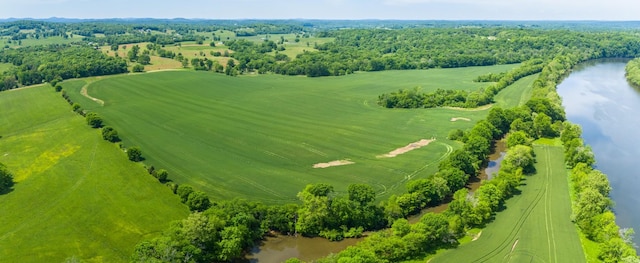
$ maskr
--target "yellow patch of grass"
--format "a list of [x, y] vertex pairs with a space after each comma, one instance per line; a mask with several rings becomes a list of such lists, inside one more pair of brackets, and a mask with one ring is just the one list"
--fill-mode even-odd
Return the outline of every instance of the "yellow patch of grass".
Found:
[[55, 165], [61, 159], [69, 156], [76, 152], [81, 146], [65, 144], [59, 148], [44, 152], [37, 157], [30, 166], [19, 170], [15, 173], [15, 181], [18, 182], [22, 181], [34, 174], [39, 174], [49, 169]]

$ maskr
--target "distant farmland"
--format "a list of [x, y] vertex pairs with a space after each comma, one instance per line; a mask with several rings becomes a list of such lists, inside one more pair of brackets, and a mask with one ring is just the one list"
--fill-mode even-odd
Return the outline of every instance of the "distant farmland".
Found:
[[[475, 83], [471, 80], [482, 73], [507, 71], [515, 65], [419, 71], [392, 71], [372, 73], [361, 73], [339, 77], [313, 78], [272, 75], [233, 77], [203, 72], [163, 72], [113, 77], [91, 83], [86, 86], [89, 95], [104, 100], [104, 107], [80, 95], [80, 88], [88, 82], [81, 80], [66, 82], [65, 87], [75, 101], [80, 102], [84, 108], [98, 112], [108, 124], [116, 127], [127, 146], [140, 145], [148, 165], [169, 170], [171, 179], [181, 184], [188, 184], [205, 191], [215, 198], [230, 198], [239, 197], [270, 203], [282, 203], [296, 200], [295, 194], [307, 184], [323, 182], [333, 184], [338, 192], [345, 191], [348, 184], [365, 183], [375, 186], [380, 198], [404, 191], [405, 180], [424, 177], [436, 171], [438, 161], [460, 145], [446, 139], [448, 132], [455, 128], [466, 129], [485, 116], [487, 111], [463, 111], [452, 109], [423, 109], [419, 110], [385, 109], [376, 105], [377, 96], [385, 92], [420, 86], [424, 92], [438, 88], [476, 90], [488, 83]], [[423, 147], [392, 158], [381, 158], [380, 156], [423, 139], [437, 139]], [[333, 161], [347, 161], [353, 164], [323, 168], [312, 168], [316, 164]], [[511, 104], [522, 97], [522, 92], [510, 91]], [[534, 78], [526, 78], [515, 84], [526, 88]], [[464, 117], [472, 121], [450, 121], [456, 117]]]

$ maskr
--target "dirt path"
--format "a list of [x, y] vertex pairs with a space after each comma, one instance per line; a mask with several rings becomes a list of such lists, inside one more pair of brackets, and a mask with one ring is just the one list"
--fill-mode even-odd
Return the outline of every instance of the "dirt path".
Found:
[[101, 105], [102, 106], [104, 106], [104, 101], [93, 97], [88, 94], [87, 89], [88, 86], [95, 82], [96, 81], [88, 81], [87, 84], [86, 84], [82, 87], [80, 92], [83, 96], [88, 98]]

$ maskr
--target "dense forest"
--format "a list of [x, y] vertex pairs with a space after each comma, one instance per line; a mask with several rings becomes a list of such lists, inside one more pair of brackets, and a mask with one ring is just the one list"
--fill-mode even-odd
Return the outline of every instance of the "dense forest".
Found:
[[[571, 179], [577, 195], [573, 219], [586, 236], [601, 246], [601, 260], [614, 262], [633, 257], [634, 250], [630, 243], [617, 233], [610, 206], [608, 182], [593, 166], [593, 156], [580, 140], [580, 129], [567, 122], [555, 86], [577, 63], [591, 59], [614, 57], [637, 57], [640, 53], [640, 43], [635, 32], [549, 28], [548, 24], [540, 28], [522, 25], [475, 27], [394, 24], [388, 28], [362, 28], [363, 21], [349, 29], [335, 30], [331, 21], [319, 26], [313, 21], [282, 22], [247, 21], [236, 23], [131, 21], [68, 22], [14, 21], [0, 24], [0, 36], [7, 36], [13, 41], [34, 38], [84, 36], [77, 43], [2, 49], [0, 62], [14, 65], [2, 74], [1, 90], [73, 78], [114, 74], [127, 72], [127, 61], [122, 58], [110, 57], [95, 49], [95, 45], [117, 45], [126, 43], [153, 42], [159, 46], [200, 39], [196, 33], [226, 29], [241, 35], [295, 33], [334, 38], [332, 42], [322, 44], [310, 43], [308, 50], [294, 58], [284, 58], [276, 52], [286, 50], [286, 45], [269, 40], [259, 43], [242, 40], [221, 41], [233, 51], [225, 72], [247, 73], [252, 72], [316, 77], [345, 75], [360, 71], [403, 70], [479, 66], [522, 62], [520, 67], [504, 74], [479, 76], [478, 81], [495, 82], [478, 91], [451, 91], [446, 87], [430, 94], [410, 88], [379, 96], [379, 105], [390, 108], [423, 108], [447, 106], [472, 107], [488, 104], [499, 91], [524, 76], [541, 73], [534, 83], [533, 98], [523, 106], [510, 109], [492, 108], [486, 118], [467, 131], [454, 130], [450, 137], [465, 144], [439, 164], [439, 171], [425, 179], [410, 181], [406, 186], [406, 192], [375, 204], [375, 193], [370, 185], [352, 184], [346, 194], [337, 194], [330, 184], [310, 184], [298, 193], [298, 203], [273, 206], [245, 200], [211, 200], [203, 193], [189, 186], [167, 182], [167, 171], [149, 167], [149, 173], [168, 185], [193, 212], [188, 218], [175, 222], [161, 236], [140, 242], [130, 260], [136, 262], [227, 262], [239, 259], [248, 248], [270, 231], [323, 237], [333, 240], [360, 236], [366, 231], [376, 231], [358, 245], [323, 260], [323, 262], [393, 262], [418, 258], [439, 248], [455, 245], [465, 230], [486, 224], [517, 189], [523, 176], [534, 172], [531, 141], [535, 139], [560, 137], [565, 147], [567, 166], [572, 168]], [[485, 163], [494, 140], [505, 137], [509, 149], [499, 175], [471, 194], [464, 187]], [[447, 198], [453, 198], [447, 210], [440, 214], [427, 213], [417, 224], [409, 225], [405, 217], [418, 213], [423, 208], [437, 205]], [[117, 141], [117, 133], [111, 129], [102, 132], [104, 140]], [[97, 116], [87, 114], [87, 122], [94, 127]], [[77, 112], [86, 115], [79, 106], [68, 100]], [[133, 161], [139, 161], [141, 153], [130, 148], [139, 155], [128, 157]]]

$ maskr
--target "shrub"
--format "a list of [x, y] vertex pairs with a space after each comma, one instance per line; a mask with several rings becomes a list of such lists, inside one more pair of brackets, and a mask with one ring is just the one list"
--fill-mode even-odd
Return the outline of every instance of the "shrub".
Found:
[[86, 114], [85, 118], [88, 125], [89, 125], [93, 128], [98, 128], [102, 127], [102, 120], [96, 113], [92, 112], [89, 112], [91, 113]]
[[55, 91], [57, 92], [61, 92], [62, 90], [62, 86], [58, 85], [55, 86]]
[[0, 163], [0, 194], [2, 194], [10, 191], [14, 184], [13, 177], [13, 176], [9, 171], [4, 164]]
[[102, 135], [103, 139], [108, 141], [111, 142], [116, 142], [120, 141], [120, 139], [116, 130], [111, 127], [107, 126], [102, 129]]
[[142, 154], [140, 149], [139, 148], [134, 146], [135, 147], [129, 147], [126, 152], [127, 152], [128, 159], [134, 162], [138, 162], [143, 160]]
[[133, 66], [132, 71], [133, 72], [143, 72], [144, 70], [144, 65], [138, 64], [137, 64]]
[[72, 108], [73, 111], [76, 112], [80, 112], [82, 110], [80, 105], [76, 103], [73, 103]]
[[160, 182], [165, 182], [167, 180], [168, 176], [168, 172], [164, 169], [157, 169], [159, 170], [155, 170], [153, 174]]

